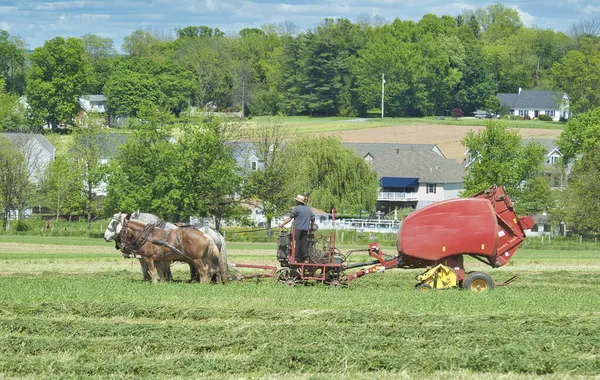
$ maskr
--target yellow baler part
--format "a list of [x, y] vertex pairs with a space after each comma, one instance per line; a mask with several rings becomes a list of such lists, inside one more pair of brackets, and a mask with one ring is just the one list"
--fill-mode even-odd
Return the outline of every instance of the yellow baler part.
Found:
[[[457, 285], [457, 277], [455, 272], [451, 268], [447, 266], [442, 264], [438, 264], [437, 266], [431, 268], [420, 275], [417, 276], [417, 281], [420, 281], [421, 284], [428, 284], [431, 288], [440, 289], [444, 289], [458, 286]], [[434, 287], [435, 283], [435, 275], [437, 271], [437, 286]]]

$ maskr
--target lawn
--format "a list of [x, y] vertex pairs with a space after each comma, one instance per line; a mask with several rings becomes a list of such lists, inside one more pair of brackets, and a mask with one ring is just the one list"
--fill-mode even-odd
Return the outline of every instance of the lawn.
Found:
[[[165, 284], [142, 282], [138, 264], [121, 258], [108, 242], [69, 238], [54, 239], [1, 236], [0, 245], [0, 378], [87, 378], [282, 378], [390, 378], [527, 378], [543, 376], [557, 379], [600, 375], [600, 250], [577, 251], [520, 249], [507, 267], [492, 270], [471, 259], [466, 264], [468, 270], [488, 270], [497, 282], [516, 274], [521, 277], [511, 285], [481, 295], [459, 290], [424, 293], [413, 290], [415, 270], [399, 270], [363, 277], [344, 289], [310, 286], [293, 288], [277, 287], [271, 279], [217, 285], [177, 282]], [[229, 256], [232, 262], [262, 262], [274, 264], [275, 244], [230, 243]], [[188, 275], [186, 265], [174, 266], [175, 278], [182, 280]]]
[[[276, 120], [280, 120], [292, 133], [336, 132], [349, 130], [366, 129], [393, 126], [416, 125], [443, 125], [466, 126], [485, 126], [486, 120], [472, 117], [460, 118], [456, 120], [451, 117], [445, 117], [443, 121], [435, 117], [411, 118], [369, 118], [364, 121], [360, 122], [353, 118], [331, 117], [315, 117], [301, 116], [277, 118], [265, 116], [266, 117], [256, 117], [249, 120], [249, 124], [256, 124]], [[552, 129], [563, 130], [565, 123], [560, 122], [547, 122], [536, 120], [503, 120], [510, 128], [545, 129]]]

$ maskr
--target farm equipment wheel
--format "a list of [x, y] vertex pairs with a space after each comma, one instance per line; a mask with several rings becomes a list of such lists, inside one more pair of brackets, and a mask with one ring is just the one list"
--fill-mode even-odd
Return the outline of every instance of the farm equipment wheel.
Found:
[[293, 287], [297, 284], [297, 279], [300, 277], [298, 272], [289, 268], [281, 268], [276, 272], [274, 276], [276, 279], [276, 285], [284, 285], [289, 287]]
[[463, 288], [475, 292], [481, 292], [494, 289], [494, 282], [492, 278], [486, 273], [482, 272], [469, 272], [463, 282]]
[[431, 291], [432, 289], [431, 285], [430, 285], [426, 283], [422, 283], [415, 285], [415, 288], [419, 291], [424, 292]]
[[341, 283], [343, 282], [338, 279], [333, 279], [329, 284], [331, 288], [341, 288], [343, 284]]

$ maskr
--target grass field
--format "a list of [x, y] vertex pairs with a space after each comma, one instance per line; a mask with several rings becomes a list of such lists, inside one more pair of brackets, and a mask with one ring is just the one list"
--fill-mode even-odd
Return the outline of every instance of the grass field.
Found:
[[[363, 277], [346, 289], [332, 289], [322, 286], [287, 288], [276, 286], [271, 279], [236, 282], [225, 285], [193, 284], [182, 281], [166, 284], [143, 283], [137, 262], [122, 259], [112, 245], [97, 239], [0, 236], [0, 378], [267, 378], [364, 379], [431, 378], [543, 378], [594, 377], [600, 374], [600, 250], [577, 251], [520, 249], [508, 266], [493, 271], [470, 259], [465, 265], [471, 270], [486, 270], [499, 282], [517, 274], [521, 277], [511, 285], [481, 295], [458, 290], [424, 293], [413, 290], [415, 270], [399, 270]], [[229, 256], [231, 262], [258, 262], [275, 264], [274, 245], [230, 243]], [[173, 269], [178, 281], [187, 278], [187, 265], [176, 265]]]

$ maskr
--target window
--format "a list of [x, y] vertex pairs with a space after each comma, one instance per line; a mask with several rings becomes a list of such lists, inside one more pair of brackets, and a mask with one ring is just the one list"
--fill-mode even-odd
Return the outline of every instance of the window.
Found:
[[528, 112], [529, 114], [528, 110], [519, 110], [519, 116], [528, 116]]
[[257, 169], [257, 161], [252, 161], [251, 164], [251, 170], [256, 171]]
[[553, 110], [546, 110], [545, 113], [548, 116], [554, 117], [555, 115], [555, 111]]
[[435, 194], [436, 192], [436, 184], [434, 183], [428, 183], [427, 186], [427, 193], [431, 193]]

